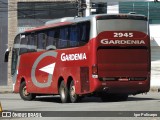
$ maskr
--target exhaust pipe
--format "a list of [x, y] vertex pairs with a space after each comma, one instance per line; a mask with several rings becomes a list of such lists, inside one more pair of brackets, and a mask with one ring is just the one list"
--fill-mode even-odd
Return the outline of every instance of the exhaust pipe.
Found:
[[110, 89], [108, 87], [104, 87], [103, 90], [105, 92], [106, 92]]

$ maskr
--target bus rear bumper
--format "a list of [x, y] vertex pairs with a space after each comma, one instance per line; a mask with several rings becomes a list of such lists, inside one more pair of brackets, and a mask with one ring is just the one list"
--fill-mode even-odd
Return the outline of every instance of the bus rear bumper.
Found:
[[150, 82], [147, 80], [143, 81], [130, 81], [126, 82], [116, 81], [111, 81], [101, 82], [101, 86], [97, 87], [98, 88], [97, 91], [102, 92], [119, 94], [128, 94], [132, 95], [130, 94], [134, 95], [137, 94], [144, 93], [148, 92], [150, 89]]

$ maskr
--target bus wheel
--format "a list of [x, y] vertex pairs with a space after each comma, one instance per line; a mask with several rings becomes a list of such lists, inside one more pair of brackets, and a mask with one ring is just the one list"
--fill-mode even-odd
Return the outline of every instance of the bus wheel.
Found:
[[80, 97], [76, 94], [75, 89], [74, 81], [71, 81], [70, 86], [69, 93], [71, 102], [74, 103], [79, 101], [80, 99]]
[[128, 95], [126, 94], [108, 94], [110, 95], [105, 95], [101, 96], [101, 100], [105, 102], [108, 102], [106, 101], [111, 102], [122, 101], [126, 101], [128, 99]]
[[64, 82], [65, 81], [62, 81], [59, 88], [59, 92], [61, 100], [62, 103], [66, 103], [69, 102], [69, 96], [68, 89]]
[[119, 101], [127, 101], [128, 97], [128, 94], [123, 94], [125, 95], [119, 95]]
[[35, 99], [36, 95], [31, 93], [28, 93], [26, 87], [26, 83], [24, 82], [23, 81], [20, 85], [19, 93], [22, 99], [24, 100], [28, 100], [29, 101]]

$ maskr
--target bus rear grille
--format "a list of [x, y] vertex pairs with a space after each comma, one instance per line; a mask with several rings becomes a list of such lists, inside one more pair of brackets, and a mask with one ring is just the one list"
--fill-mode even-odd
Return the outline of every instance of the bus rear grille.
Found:
[[101, 81], [142, 81], [147, 79], [147, 77], [103, 77], [99, 78]]

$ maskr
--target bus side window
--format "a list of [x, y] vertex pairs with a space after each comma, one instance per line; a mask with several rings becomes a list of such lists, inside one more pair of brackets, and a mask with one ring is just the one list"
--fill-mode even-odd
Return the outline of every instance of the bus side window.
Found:
[[49, 50], [55, 50], [56, 48], [56, 39], [54, 38], [55, 32], [54, 30], [49, 30], [48, 33], [47, 41], [46, 45], [46, 49]]
[[17, 35], [14, 41], [14, 43], [12, 51], [12, 58], [11, 71], [12, 76], [14, 73], [15, 73], [18, 59], [19, 52], [20, 44], [20, 35]]
[[21, 35], [20, 38], [21, 36], [20, 49], [19, 55], [20, 53], [20, 55], [27, 52], [27, 42], [28, 42], [25, 35]]
[[62, 27], [64, 28], [60, 28], [60, 34], [58, 44], [58, 48], [64, 48], [68, 47], [68, 43], [69, 39], [68, 41], [69, 37], [69, 28], [67, 27]]
[[40, 51], [46, 49], [46, 39], [47, 37], [45, 33], [38, 33], [37, 36], [37, 51]]
[[55, 41], [56, 46], [55, 44], [56, 48], [58, 48], [59, 38], [60, 34], [60, 30], [59, 29], [55, 29], [54, 39]]
[[90, 22], [83, 22], [85, 23], [81, 23], [79, 24], [80, 32], [80, 46], [85, 45], [87, 42], [88, 44], [90, 33]]
[[20, 44], [20, 35], [17, 35], [14, 41], [14, 45], [18, 44], [19, 46]]
[[35, 52], [36, 50], [36, 42], [35, 35], [34, 34], [30, 34], [25, 37], [28, 39], [28, 52]]
[[70, 38], [70, 47], [74, 47], [78, 46], [78, 31], [79, 33], [78, 28], [75, 24], [74, 26], [71, 26], [70, 29], [70, 36], [69, 34]]
[[12, 76], [14, 73], [15, 73], [18, 59], [18, 49], [14, 48], [12, 50], [12, 58], [11, 71]]

